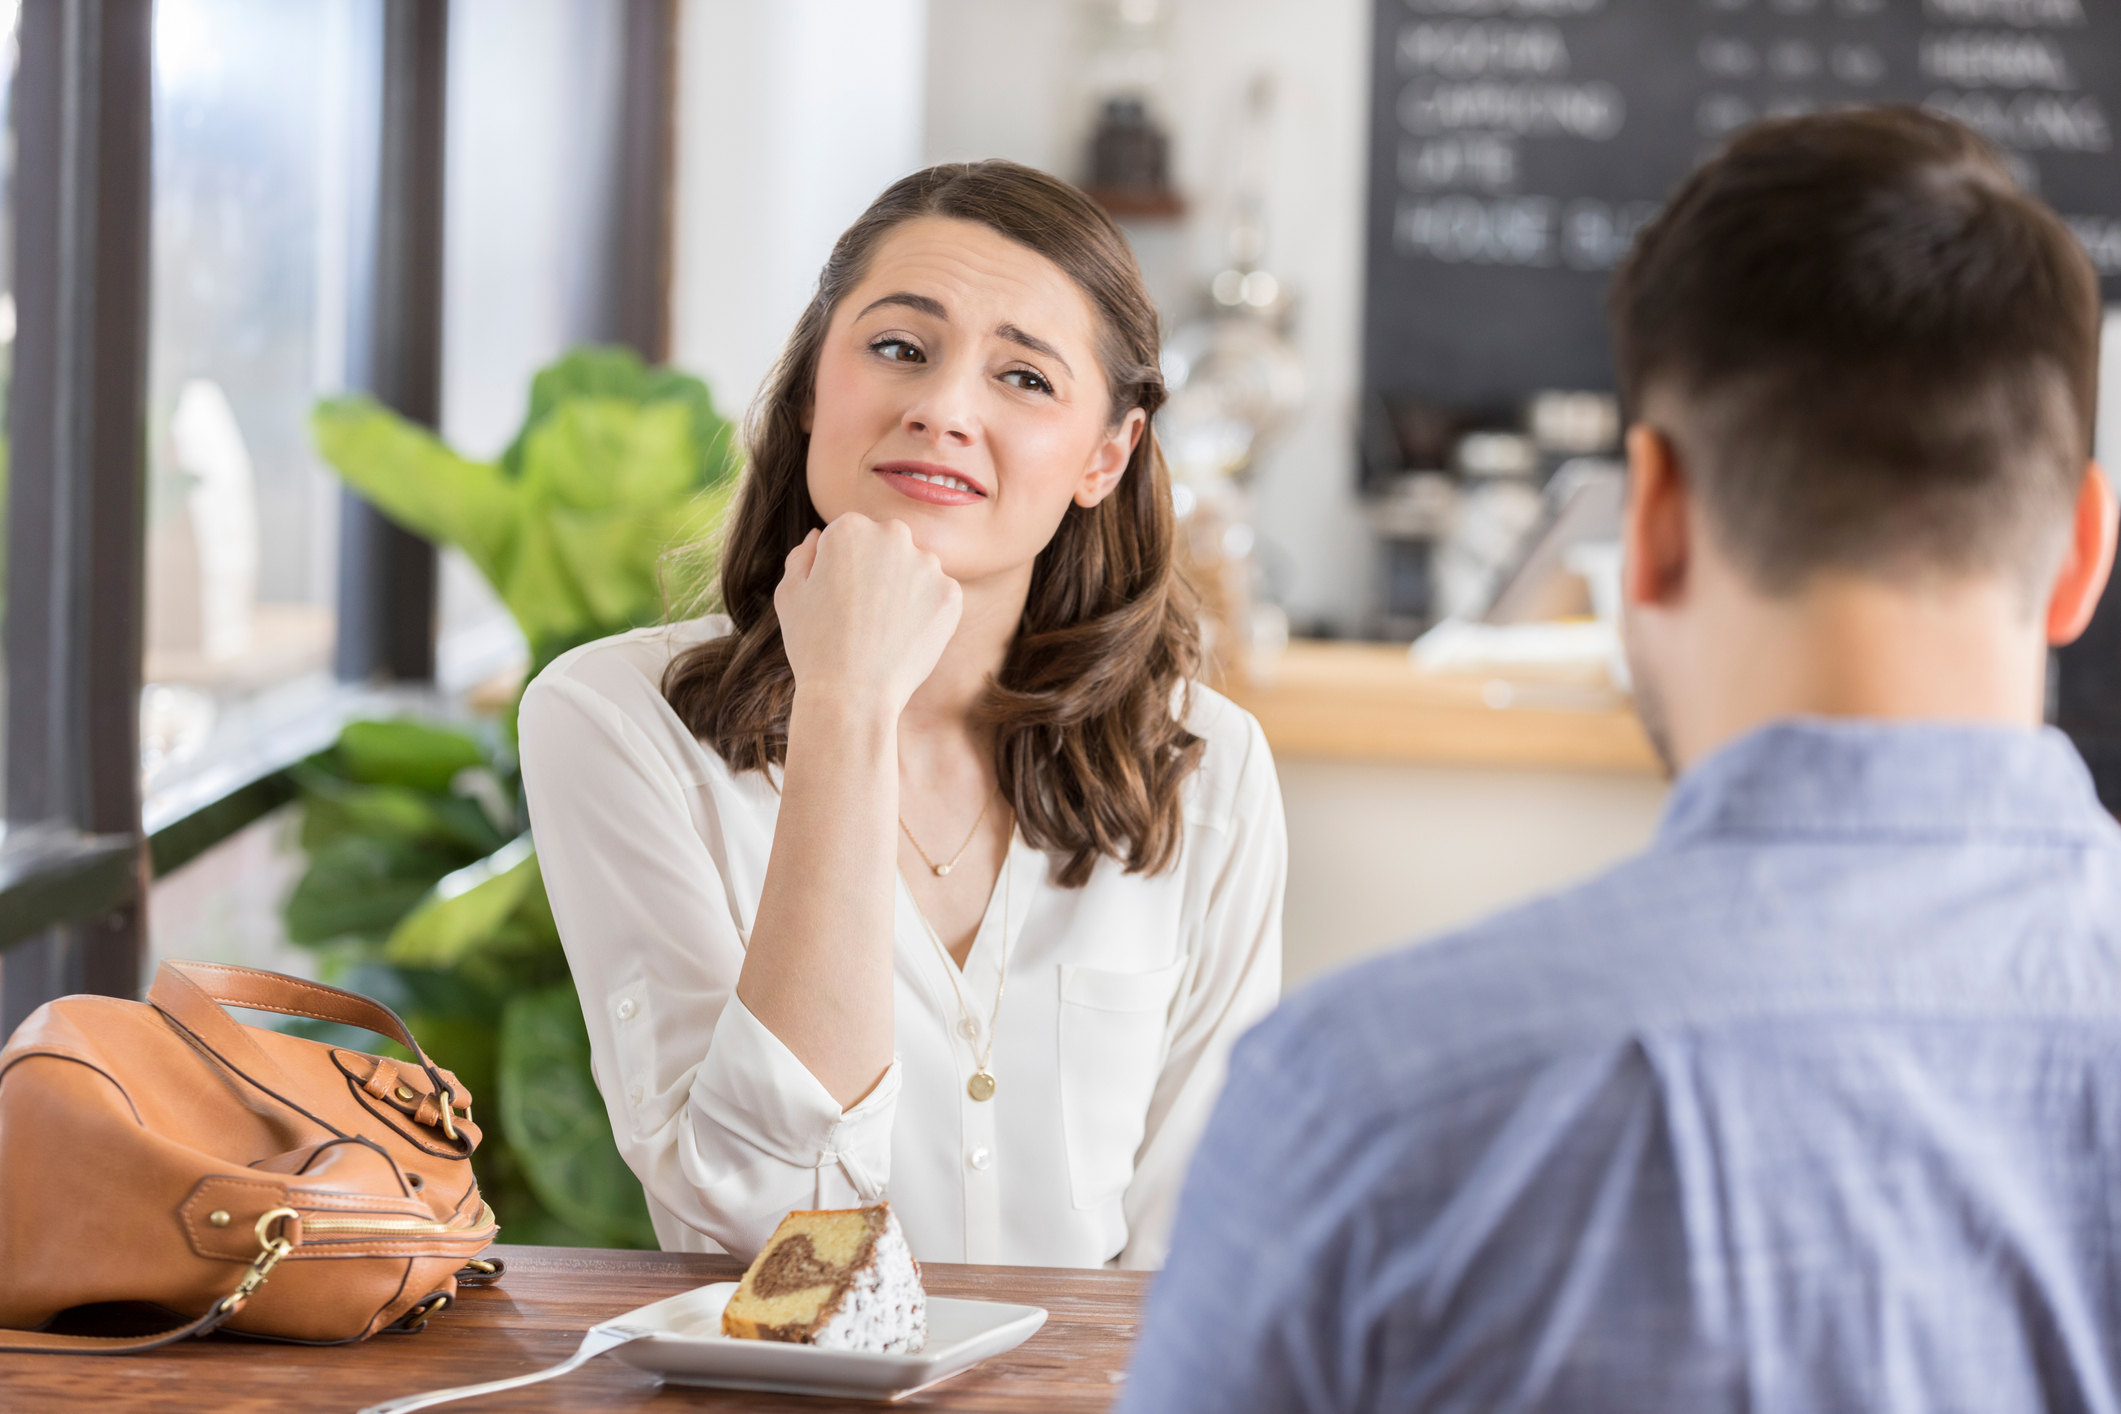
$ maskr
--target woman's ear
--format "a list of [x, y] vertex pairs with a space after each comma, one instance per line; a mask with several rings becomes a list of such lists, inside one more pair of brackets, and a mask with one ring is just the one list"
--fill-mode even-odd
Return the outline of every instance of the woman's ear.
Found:
[[1075, 503], [1087, 509], [1096, 506], [1118, 486], [1146, 429], [1147, 415], [1141, 408], [1131, 409], [1100, 441], [1087, 466], [1073, 498]]

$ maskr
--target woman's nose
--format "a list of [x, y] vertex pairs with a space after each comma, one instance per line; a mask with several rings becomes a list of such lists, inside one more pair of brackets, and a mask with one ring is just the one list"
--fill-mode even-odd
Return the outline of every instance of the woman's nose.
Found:
[[967, 386], [968, 378], [947, 375], [928, 382], [915, 402], [906, 409], [903, 418], [904, 428], [913, 435], [960, 447], [970, 446], [977, 440], [971, 406], [975, 390]]

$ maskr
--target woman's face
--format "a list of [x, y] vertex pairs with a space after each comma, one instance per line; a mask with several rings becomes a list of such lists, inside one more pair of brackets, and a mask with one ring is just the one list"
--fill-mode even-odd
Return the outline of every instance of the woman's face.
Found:
[[1147, 419], [1138, 408], [1113, 425], [1105, 372], [1095, 355], [1099, 323], [1088, 299], [1057, 265], [981, 223], [925, 217], [899, 226], [879, 243], [865, 276], [835, 311], [819, 355], [813, 404], [808, 414], [807, 488], [818, 513], [828, 522], [848, 512], [907, 523], [920, 547], [937, 555], [947, 575], [968, 584], [1028, 569], [1056, 531], [1069, 503], [1094, 506], [1117, 486]]

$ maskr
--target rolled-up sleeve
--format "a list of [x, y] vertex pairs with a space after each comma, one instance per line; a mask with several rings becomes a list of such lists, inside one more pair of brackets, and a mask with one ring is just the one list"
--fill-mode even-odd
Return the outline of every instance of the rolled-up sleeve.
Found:
[[618, 1148], [656, 1206], [726, 1250], [748, 1257], [791, 1208], [848, 1206], [880, 1197], [890, 1177], [891, 1134], [901, 1077], [896, 1060], [871, 1093], [844, 1113], [819, 1081], [735, 996], [746, 940], [721, 872], [693, 816], [695, 783], [685, 781], [640, 725], [597, 689], [566, 676], [564, 658], [527, 690], [518, 719], [522, 766], [540, 865], [588, 1026], [593, 1067]]

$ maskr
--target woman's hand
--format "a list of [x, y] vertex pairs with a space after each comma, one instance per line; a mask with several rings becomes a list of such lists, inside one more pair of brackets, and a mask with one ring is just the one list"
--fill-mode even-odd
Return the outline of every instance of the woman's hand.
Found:
[[799, 694], [878, 709], [893, 721], [932, 671], [956, 630], [962, 609], [961, 586], [944, 574], [937, 556], [919, 549], [903, 521], [878, 522], [850, 512], [809, 536], [789, 554], [775, 600], [787, 656]]

